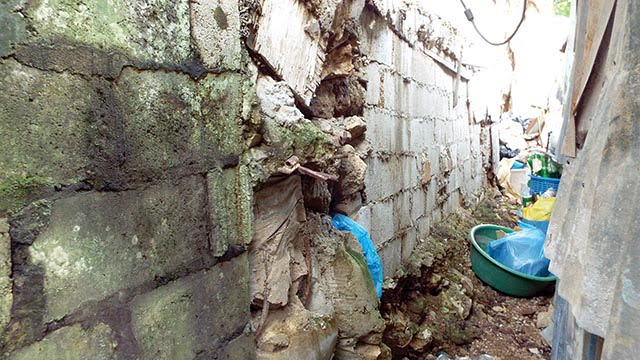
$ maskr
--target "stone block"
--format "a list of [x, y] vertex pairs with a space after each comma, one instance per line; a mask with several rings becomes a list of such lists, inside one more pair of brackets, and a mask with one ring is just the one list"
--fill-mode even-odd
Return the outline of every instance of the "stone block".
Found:
[[153, 63], [181, 64], [192, 57], [191, 51], [189, 1], [183, 0], [176, 1], [148, 0], [137, 1], [117, 0], [110, 1], [107, 7], [102, 0], [89, 0], [77, 5], [77, 1], [66, 0], [53, 0], [36, 3], [32, 6], [25, 7], [25, 14], [32, 32], [38, 36], [34, 41], [74, 43], [114, 52], [123, 52], [125, 56]]
[[214, 228], [211, 241], [213, 246], [215, 256], [223, 256], [229, 247], [243, 248], [251, 241], [253, 234], [253, 227], [252, 190], [246, 168], [234, 168], [213, 170], [207, 174], [208, 194], [211, 217], [211, 223]]
[[24, 266], [39, 269], [45, 281], [39, 285], [37, 277], [25, 279], [26, 286], [41, 286], [45, 306], [44, 322], [59, 319], [87, 303], [101, 300], [121, 289], [132, 288], [191, 266], [202, 266], [210, 257], [208, 233], [208, 217], [204, 179], [200, 176], [194, 176], [175, 183], [166, 183], [152, 186], [141, 191], [86, 193], [62, 199], [54, 203], [49, 224], [46, 230], [38, 236], [28, 250], [31, 263]]
[[198, 49], [201, 58], [205, 65], [210, 68], [240, 69], [241, 65], [241, 48], [240, 31], [239, 8], [239, 1], [235, 0], [202, 0], [191, 3], [191, 29], [194, 43]]
[[[234, 339], [217, 351], [213, 358], [220, 360], [231, 360], [252, 359], [256, 359], [256, 346], [254, 336], [243, 334], [242, 335]], [[202, 357], [203, 360], [207, 357]]]
[[223, 158], [237, 157], [242, 147], [242, 128], [240, 115], [242, 104], [241, 75], [234, 74], [208, 75], [196, 84], [187, 76], [161, 72], [140, 72], [133, 70], [125, 70], [119, 82], [118, 95], [126, 121], [123, 129], [124, 135], [123, 143], [125, 156], [123, 168], [124, 173], [132, 176], [150, 179], [161, 177], [170, 169], [186, 167], [195, 172], [211, 168], [219, 164]]
[[90, 168], [90, 149], [86, 145], [88, 141], [86, 135], [91, 127], [91, 122], [86, 120], [93, 116], [94, 108], [98, 106], [94, 86], [78, 76], [44, 72], [21, 65], [13, 59], [0, 61], [0, 101], [3, 105], [0, 111], [0, 156], [0, 183], [12, 177], [24, 176], [26, 174], [48, 178], [55, 182], [66, 182], [86, 176], [84, 169]]
[[114, 331], [106, 324], [100, 322], [86, 330], [79, 324], [59, 329], [53, 332], [40, 341], [19, 350], [9, 355], [9, 359], [20, 360], [38, 360], [61, 359], [86, 359], [105, 360], [117, 358], [116, 351], [118, 343]]
[[133, 332], [141, 351], [140, 359], [192, 359], [201, 353], [209, 353], [217, 349], [232, 334], [243, 330], [249, 320], [248, 263], [247, 258], [244, 254], [231, 260], [217, 265], [212, 269], [201, 271], [171, 282], [148, 293], [137, 296], [131, 303], [131, 321]]
[[23, 40], [26, 36], [26, 23], [24, 17], [18, 12], [13, 10], [18, 7], [19, 7], [20, 1], [13, 0], [11, 1], [3, 1], [0, 5], [0, 57], [5, 57], [13, 53], [15, 45]]
[[242, 129], [240, 115], [242, 104], [242, 77], [236, 74], [208, 75], [196, 84], [188, 75], [166, 72], [125, 69], [116, 85], [100, 79], [89, 80], [66, 73], [46, 72], [23, 66], [10, 59], [0, 63], [0, 85], [4, 90], [0, 95], [0, 102], [6, 105], [0, 112], [0, 137], [6, 140], [0, 143], [0, 183], [12, 177], [28, 174], [46, 179], [50, 183], [74, 183], [88, 178], [97, 188], [128, 189], [131, 184], [201, 172], [220, 165], [235, 162], [242, 146]]
[[10, 317], [10, 312], [13, 299], [11, 273], [12, 266], [11, 257], [11, 243], [9, 233], [9, 226], [6, 218], [0, 218], [0, 334], [2, 334], [2, 329], [9, 323]]

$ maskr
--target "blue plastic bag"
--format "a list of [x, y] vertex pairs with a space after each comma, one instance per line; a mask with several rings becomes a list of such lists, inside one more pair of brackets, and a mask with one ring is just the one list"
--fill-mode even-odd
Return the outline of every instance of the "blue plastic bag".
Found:
[[544, 232], [546, 234], [548, 230], [549, 225], [550, 221], [540, 221], [530, 220], [523, 218], [518, 224], [520, 227], [525, 228], [532, 226], [537, 228]]
[[334, 227], [339, 230], [348, 231], [354, 235], [358, 240], [360, 244], [371, 276], [376, 289], [377, 296], [381, 299], [382, 293], [383, 273], [381, 260], [375, 249], [374, 245], [367, 231], [349, 217], [341, 214], [334, 214], [332, 217], [332, 222]]
[[488, 254], [494, 259], [511, 269], [527, 275], [545, 277], [550, 275], [548, 269], [550, 260], [544, 257], [543, 248], [546, 234], [538, 228], [526, 224], [522, 224], [526, 226], [523, 230], [507, 234], [503, 238], [495, 240], [489, 243], [487, 247]]

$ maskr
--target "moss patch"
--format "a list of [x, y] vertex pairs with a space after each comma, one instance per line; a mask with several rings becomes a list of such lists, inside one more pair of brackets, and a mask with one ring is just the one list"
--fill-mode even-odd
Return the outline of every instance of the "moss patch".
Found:
[[38, 192], [42, 192], [43, 188], [51, 185], [51, 182], [46, 178], [38, 176], [30, 176], [22, 177], [14, 176], [9, 178], [0, 184], [0, 213], [5, 212], [12, 214], [17, 212], [26, 205], [29, 199], [35, 196]]

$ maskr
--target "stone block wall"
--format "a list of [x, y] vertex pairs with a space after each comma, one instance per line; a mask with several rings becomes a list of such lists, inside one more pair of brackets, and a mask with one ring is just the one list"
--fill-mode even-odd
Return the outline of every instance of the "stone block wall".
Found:
[[251, 188], [247, 173], [240, 168], [240, 158], [245, 148], [243, 126], [251, 116], [251, 94], [240, 35], [239, 6], [237, 1], [122, 1], [21, 1], [16, 0], [0, 3], [0, 172], [0, 350], [5, 358], [25, 359], [90, 358], [188, 359], [195, 358], [253, 358], [254, 340], [247, 330], [249, 321], [248, 262], [244, 246], [251, 240]]
[[[419, 240], [429, 234], [429, 229], [444, 217], [470, 200], [482, 190], [486, 180], [484, 169], [489, 142], [481, 142], [481, 133], [486, 132], [467, 108], [469, 77], [467, 70], [462, 68], [456, 91], [457, 64], [454, 50], [456, 42], [462, 42], [453, 30], [421, 13], [409, 11], [395, 17], [389, 4], [377, 3], [366, 7], [361, 17], [361, 50], [367, 59], [366, 71], [367, 91], [363, 117], [367, 123], [366, 139], [371, 149], [367, 162], [363, 205], [355, 216], [370, 232], [383, 262], [385, 277], [393, 275], [401, 262], [407, 258]], [[445, 33], [445, 42], [435, 46], [421, 38], [418, 29], [424, 29], [434, 34]], [[457, 106], [453, 105], [457, 95]]]

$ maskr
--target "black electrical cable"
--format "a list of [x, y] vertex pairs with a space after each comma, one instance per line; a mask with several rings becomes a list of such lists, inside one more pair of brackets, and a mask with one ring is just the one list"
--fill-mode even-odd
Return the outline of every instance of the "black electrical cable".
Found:
[[526, 12], [527, 4], [527, 0], [523, 0], [523, 6], [521, 18], [518, 24], [513, 32], [507, 39], [502, 42], [497, 43], [489, 40], [482, 34], [475, 23], [473, 14], [469, 8], [468, 9], [466, 5], [463, 0], [460, 1], [465, 10], [465, 15], [468, 21], [470, 21], [474, 27], [476, 31], [484, 41], [492, 45], [496, 46], [500, 46], [505, 44], [509, 42], [516, 34], [524, 21]]

